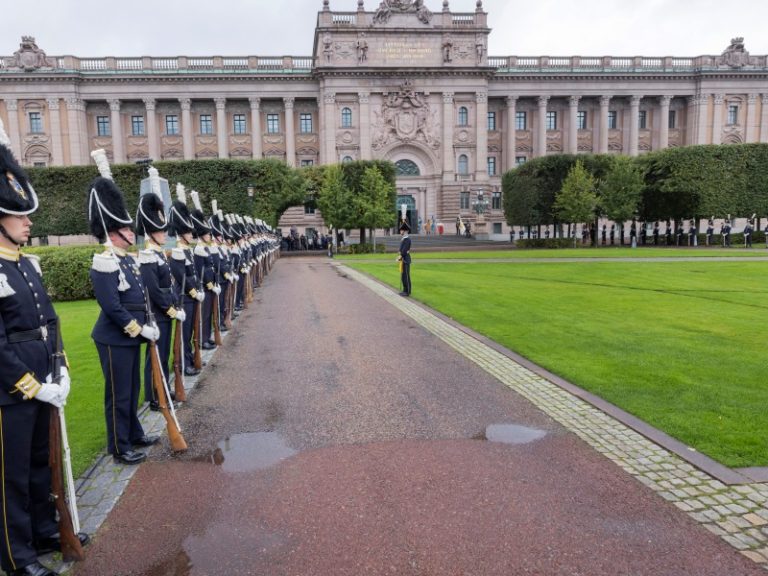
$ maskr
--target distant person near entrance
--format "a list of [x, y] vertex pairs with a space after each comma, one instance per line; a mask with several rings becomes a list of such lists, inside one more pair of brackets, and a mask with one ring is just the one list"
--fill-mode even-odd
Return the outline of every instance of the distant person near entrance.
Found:
[[410, 267], [411, 261], [410, 253], [411, 245], [411, 240], [409, 236], [410, 228], [404, 219], [400, 225], [399, 230], [402, 236], [399, 248], [399, 256], [396, 258], [400, 265], [401, 279], [401, 289], [400, 296], [409, 297], [411, 293]]

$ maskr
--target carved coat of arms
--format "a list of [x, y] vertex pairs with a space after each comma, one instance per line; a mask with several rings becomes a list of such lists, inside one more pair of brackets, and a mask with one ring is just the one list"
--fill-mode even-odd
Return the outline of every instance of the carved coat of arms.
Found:
[[435, 149], [439, 148], [440, 144], [439, 134], [439, 124], [436, 118], [437, 111], [432, 111], [428, 101], [424, 95], [413, 90], [411, 82], [407, 80], [400, 86], [399, 92], [389, 94], [380, 111], [373, 111], [377, 118], [374, 127], [373, 148], [379, 150], [396, 140], [404, 143], [421, 142]]
[[425, 24], [429, 24], [432, 17], [431, 11], [424, 6], [424, 0], [382, 0], [373, 18], [373, 24], [387, 23], [393, 13], [411, 13], [416, 14], [417, 18]]
[[35, 42], [35, 38], [30, 36], [23, 36], [21, 41], [19, 50], [14, 53], [13, 57], [6, 59], [6, 66], [9, 68], [18, 68], [27, 71], [33, 71], [42, 68], [52, 68], [56, 66], [53, 60], [48, 58], [43, 50], [40, 49]]
[[740, 68], [750, 64], [750, 56], [748, 51], [746, 51], [743, 37], [738, 37], [731, 40], [729, 47], [718, 57], [716, 62], [718, 66], [726, 65], [735, 68]]

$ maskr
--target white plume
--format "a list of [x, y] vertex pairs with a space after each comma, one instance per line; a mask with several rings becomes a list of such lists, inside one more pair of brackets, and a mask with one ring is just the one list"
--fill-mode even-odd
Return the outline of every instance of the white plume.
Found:
[[149, 177], [151, 186], [151, 191], [155, 194], [162, 199], [162, 193], [160, 185], [160, 179], [158, 170], [152, 166], [148, 168]]
[[190, 194], [194, 205], [196, 209], [202, 212], [202, 209], [200, 201], [198, 192], [192, 189], [191, 194]]
[[216, 199], [211, 200], [212, 214], [217, 214], [218, 212], [218, 204]]
[[100, 175], [104, 178], [111, 180], [113, 179], [109, 163], [105, 149], [98, 149], [91, 152], [91, 156], [95, 162], [99, 171]]
[[0, 144], [5, 145], [10, 151], [11, 147], [11, 142], [6, 132], [5, 131], [2, 119], [0, 119]]
[[223, 212], [220, 208], [217, 212], [220, 222], [224, 222], [225, 221], [224, 219]]
[[231, 226], [232, 225], [232, 221], [231, 214], [226, 214], [225, 217], [226, 222]]
[[176, 193], [177, 199], [181, 202], [186, 205], [187, 201], [186, 193], [186, 189], [184, 185], [180, 183], [177, 183], [176, 189]]

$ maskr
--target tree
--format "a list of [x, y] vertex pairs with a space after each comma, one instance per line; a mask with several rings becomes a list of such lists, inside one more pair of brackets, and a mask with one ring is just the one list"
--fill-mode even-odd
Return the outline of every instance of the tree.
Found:
[[336, 230], [344, 228], [350, 225], [352, 201], [351, 193], [345, 185], [343, 179], [342, 171], [340, 165], [330, 165], [325, 168], [324, 175], [317, 203], [319, 209], [327, 226]]
[[592, 174], [585, 169], [583, 163], [579, 160], [573, 166], [564, 180], [563, 185], [555, 200], [554, 207], [555, 213], [562, 222], [580, 223], [591, 222], [594, 216], [598, 201], [596, 190], [596, 180]]
[[394, 211], [396, 199], [395, 180], [395, 165], [389, 161], [371, 160], [367, 161], [355, 161], [342, 164], [342, 171], [344, 184], [350, 192], [353, 200], [350, 215], [350, 220], [346, 227], [360, 229], [360, 243], [365, 243], [366, 235], [366, 223], [367, 213], [371, 206], [372, 200], [366, 196], [366, 191], [361, 183], [366, 170], [371, 167], [377, 168], [385, 180], [391, 184], [389, 209]]
[[[373, 229], [391, 226], [395, 223], [395, 213], [393, 208], [396, 191], [395, 186], [391, 183], [386, 181], [377, 166], [370, 166], [365, 169], [361, 182], [361, 193], [356, 198], [357, 203], [363, 202], [361, 223], [367, 228]], [[375, 233], [374, 236], [374, 249], [375, 247]]]
[[[644, 184], [643, 174], [633, 159], [625, 156], [617, 156], [614, 160], [613, 167], [599, 184], [600, 205], [604, 214], [611, 220], [617, 223], [623, 231], [624, 222], [635, 217], [641, 201]], [[621, 242], [623, 245], [623, 233], [621, 233]]]

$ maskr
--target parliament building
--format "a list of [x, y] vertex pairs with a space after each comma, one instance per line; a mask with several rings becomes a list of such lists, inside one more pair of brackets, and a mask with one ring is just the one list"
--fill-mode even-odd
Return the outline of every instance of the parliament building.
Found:
[[[332, 11], [329, 0], [323, 0], [318, 14], [312, 56], [108, 56], [97, 58], [47, 55], [33, 37], [24, 37], [13, 56], [0, 57], [0, 112], [17, 158], [29, 166], [79, 165], [91, 162], [89, 150], [105, 147], [113, 163], [159, 160], [223, 158], [242, 159], [276, 158], [296, 167], [364, 159], [387, 159], [397, 164], [398, 202], [423, 219], [445, 223], [451, 234], [457, 215], [473, 221], [473, 205], [480, 194], [489, 202], [486, 217], [492, 237], [508, 234], [502, 210], [501, 174], [533, 157], [560, 153], [610, 153], [636, 155], [669, 147], [702, 144], [768, 142], [768, 56], [750, 56], [741, 37], [713, 56], [495, 56], [487, 54], [490, 21], [479, 0], [475, 12], [453, 13], [447, 0], [440, 6], [427, 6], [423, 0], [386, 0], [368, 7], [360, 0], [354, 13]], [[287, 211], [280, 224], [322, 228], [321, 216], [299, 207]]]

